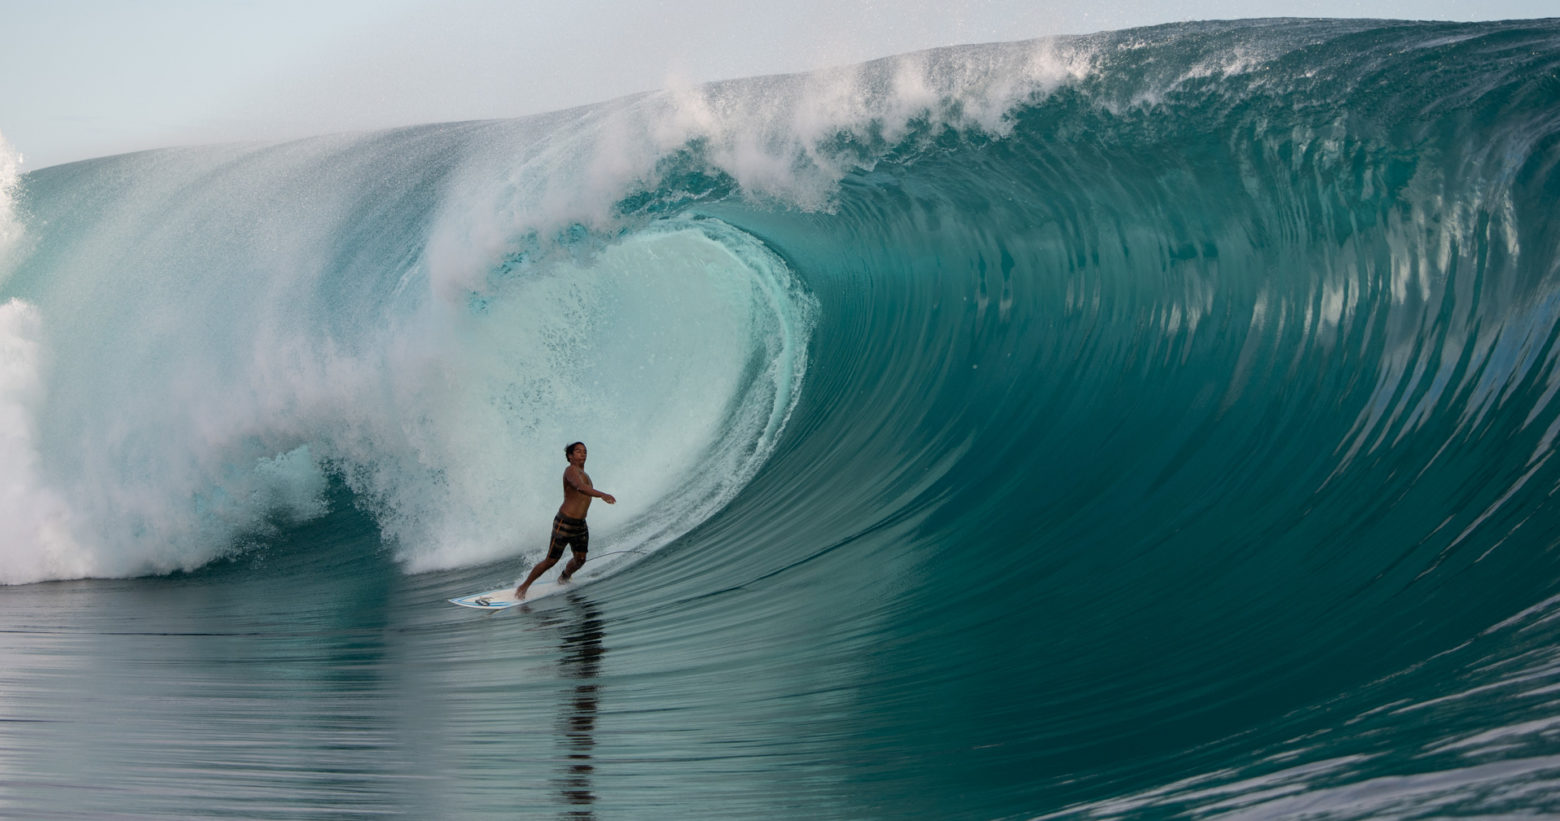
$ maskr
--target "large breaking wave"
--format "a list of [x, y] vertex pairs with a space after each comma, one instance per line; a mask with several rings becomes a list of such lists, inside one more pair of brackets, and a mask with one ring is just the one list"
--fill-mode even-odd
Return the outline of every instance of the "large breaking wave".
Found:
[[[864, 806], [891, 807], [907, 784], [945, 784], [923, 813], [988, 817], [1051, 807], [1088, 815], [1217, 807], [1288, 813], [1342, 785], [1501, 757], [1509, 784], [1554, 784], [1542, 747], [1554, 701], [1537, 691], [1440, 733], [1419, 719], [1383, 716], [1555, 674], [1560, 665], [1534, 647], [1557, 591], [1560, 328], [1560, 34], [1552, 22], [1470, 25], [1252, 20], [933, 51], [839, 70], [680, 89], [524, 120], [441, 125], [277, 145], [159, 151], [45, 169], [22, 177], [1, 288], [4, 581], [168, 572], [250, 548], [327, 509], [337, 486], [375, 516], [376, 534], [413, 571], [531, 554], [553, 503], [562, 442], [588, 439], [602, 484], [625, 501], [600, 528], [621, 546], [718, 545], [722, 560], [699, 570], [710, 588], [796, 573], [824, 573], [804, 603], [832, 615], [819, 649], [883, 700], [859, 706], [900, 757], [854, 788]], [[1480, 808], [1485, 774], [1406, 782], [1362, 806]], [[1376, 729], [1332, 741], [1345, 719]]]

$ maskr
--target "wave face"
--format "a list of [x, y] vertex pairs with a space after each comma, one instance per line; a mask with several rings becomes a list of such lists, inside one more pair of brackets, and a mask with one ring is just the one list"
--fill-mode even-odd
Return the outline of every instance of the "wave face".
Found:
[[597, 481], [624, 501], [599, 521], [596, 541], [654, 556], [597, 588], [631, 605], [606, 620], [635, 658], [710, 658], [691, 683], [743, 682], [742, 746], [802, 775], [734, 778], [725, 801], [837, 817], [1111, 816], [1225, 812], [1338, 816], [1556, 810], [1560, 492], [1560, 348], [1560, 27], [1553, 21], [1474, 24], [1251, 20], [940, 50], [825, 73], [719, 83], [516, 121], [440, 125], [271, 146], [160, 151], [61, 166], [22, 176], [0, 292], [3, 582], [169, 573], [273, 545], [348, 505], [355, 550], [386, 550], [410, 572], [530, 556], [552, 510], [563, 442], [588, 440]]

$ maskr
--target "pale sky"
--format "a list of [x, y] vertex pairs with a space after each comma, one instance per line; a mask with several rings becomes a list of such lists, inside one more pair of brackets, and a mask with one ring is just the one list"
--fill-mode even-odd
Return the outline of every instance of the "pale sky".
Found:
[[574, 106], [678, 84], [842, 65], [934, 46], [1027, 39], [1189, 20], [1279, 16], [1481, 20], [1553, 16], [1560, 12], [1553, 0], [1099, 0], [616, 0], [0, 0], [0, 137], [23, 156], [23, 171], [90, 157], [156, 147], [253, 139], [276, 139], [431, 122], [512, 117]]

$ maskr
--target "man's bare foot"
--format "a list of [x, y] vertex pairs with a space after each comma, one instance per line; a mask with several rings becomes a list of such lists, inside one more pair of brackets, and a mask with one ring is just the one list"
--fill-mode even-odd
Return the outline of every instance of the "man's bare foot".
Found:
[[516, 600], [524, 600], [527, 592], [527, 586], [523, 585], [516, 589], [515, 594]]
[[561, 575], [558, 579], [558, 584], [568, 584], [571, 580], [571, 576], [565, 575]]

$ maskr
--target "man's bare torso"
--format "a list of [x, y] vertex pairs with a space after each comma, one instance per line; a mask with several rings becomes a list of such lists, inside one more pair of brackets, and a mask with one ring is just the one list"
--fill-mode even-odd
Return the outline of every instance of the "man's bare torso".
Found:
[[563, 481], [564, 500], [558, 511], [563, 516], [578, 519], [584, 519], [593, 498], [575, 488], [594, 488], [590, 478], [580, 467], [571, 465], [564, 470]]

